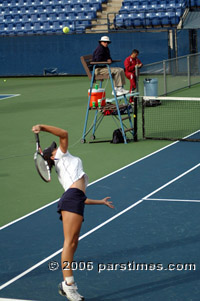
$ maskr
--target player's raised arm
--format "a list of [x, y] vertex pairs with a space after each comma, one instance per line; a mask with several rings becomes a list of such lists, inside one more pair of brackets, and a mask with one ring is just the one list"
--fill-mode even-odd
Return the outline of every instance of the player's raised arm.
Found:
[[60, 148], [63, 153], [65, 153], [67, 151], [68, 147], [68, 132], [65, 130], [54, 126], [41, 124], [39, 124], [32, 127], [32, 131], [35, 133], [39, 133], [41, 131], [47, 132], [59, 137], [60, 139]]

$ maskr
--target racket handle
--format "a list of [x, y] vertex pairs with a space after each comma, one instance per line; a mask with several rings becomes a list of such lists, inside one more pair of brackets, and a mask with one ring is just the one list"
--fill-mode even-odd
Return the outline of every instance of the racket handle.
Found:
[[39, 134], [37, 133], [35, 133], [35, 138], [37, 143], [39, 144]]

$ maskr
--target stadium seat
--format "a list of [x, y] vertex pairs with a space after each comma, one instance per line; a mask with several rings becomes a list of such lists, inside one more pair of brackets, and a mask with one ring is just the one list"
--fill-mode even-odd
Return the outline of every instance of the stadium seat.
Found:
[[33, 33], [38, 33], [36, 34], [43, 33], [44, 33], [44, 31], [41, 27], [41, 23], [40, 22], [36, 22], [34, 23], [33, 24]]
[[85, 32], [85, 23], [84, 25], [83, 21], [79, 20], [76, 20], [75, 24], [75, 28], [76, 32], [83, 33]]
[[66, 19], [66, 13], [64, 12], [59, 12], [57, 13], [56, 14], [56, 19], [54, 20], [58, 20], [61, 21]]
[[133, 14], [135, 13], [130, 13], [125, 15], [124, 13], [124, 23], [125, 27], [129, 28], [127, 27], [133, 27], [133, 24], [134, 18], [136, 14], [137, 13]]
[[57, 14], [55, 13], [49, 13], [48, 16], [47, 21], [56, 21], [57, 19]]
[[65, 9], [63, 5], [61, 5], [57, 4], [59, 5], [54, 5], [54, 12], [58, 12], [57, 13], [64, 11]]
[[177, 15], [176, 12], [169, 12], [169, 18], [171, 25], [177, 25], [178, 24], [180, 20], [180, 16]]
[[74, 9], [73, 5], [71, 4], [66, 4], [64, 8], [65, 12], [73, 11]]
[[132, 1], [131, 10], [134, 10], [139, 11], [140, 7], [140, 2], [138, 1], [134, 1], [133, 3]]
[[51, 5], [49, 0], [43, 0], [42, 2], [44, 6]]
[[139, 10], [142, 14], [142, 12], [147, 12], [149, 9], [149, 5], [148, 1], [142, 1], [139, 6]]
[[152, 17], [151, 21], [153, 26], [156, 26], [161, 25], [161, 13], [159, 12], [155, 12], [157, 13], [152, 13]]
[[87, 12], [87, 16], [91, 19], [95, 19], [97, 16], [97, 15], [95, 10], [91, 10]]
[[54, 10], [54, 6], [50, 5], [43, 6], [45, 7], [45, 12], [48, 13], [54, 13], [55, 11]]
[[127, 13], [131, 11], [131, 7], [129, 6], [122, 6], [119, 11], [119, 14], [122, 14], [127, 12]]
[[75, 12], [79, 12], [83, 10], [83, 5], [80, 3], [74, 3], [73, 6]]
[[166, 10], [169, 11], [175, 11], [177, 7], [177, 3], [176, 0], [169, 0], [171, 1], [167, 2], [166, 6]]
[[40, 20], [42, 22], [48, 21], [48, 14], [44, 13], [42, 13], [38, 15], [38, 20]]
[[25, 3], [22, 5], [27, 6], [30, 7], [28, 6], [33, 6], [33, 1], [31, 0], [27, 0], [23, 2]]
[[1, 35], [5, 34], [5, 33], [6, 28], [5, 30], [6, 27], [7, 26], [2, 23], [0, 23], [0, 33]]
[[52, 24], [51, 26], [52, 23], [48, 21], [47, 21], [43, 23], [42, 23], [40, 27], [42, 28], [40, 29], [44, 31], [43, 32], [47, 33], [51, 33], [52, 31]]
[[13, 15], [13, 22], [17, 23], [18, 22], [22, 22], [22, 15], [20, 14], [16, 14], [18, 15]]
[[18, 0], [17, 4], [16, 2], [17, 6], [24, 6], [24, 0]]
[[145, 21], [144, 19], [145, 22], [145, 26], [152, 26], [152, 14], [154, 13], [151, 12], [149, 12], [145, 14]]
[[20, 22], [18, 24], [17, 22], [14, 28], [13, 26], [14, 34], [19, 35], [23, 35], [25, 31], [24, 30], [24, 24]]
[[77, 13], [75, 12], [69, 12], [68, 15], [68, 20], [72, 20], [70, 21], [75, 20], [76, 20]]
[[139, 13], [135, 14], [135, 15], [133, 19], [133, 24], [136, 28], [137, 27], [139, 26], [139, 27], [143, 26], [145, 22], [144, 21], [144, 13]]
[[63, 28], [61, 27], [60, 26], [60, 22], [59, 21], [55, 21], [53, 22], [52, 23], [52, 27], [53, 31], [57, 31]]
[[11, 12], [14, 16], [14, 14], [18, 14], [19, 13], [18, 8], [19, 7], [10, 7], [10, 14]]
[[170, 12], [168, 10], [167, 12], [163, 12], [163, 14], [162, 14], [160, 19], [161, 23], [163, 26], [170, 25], [170, 20], [169, 16]]
[[44, 2], [39, 0], [34, 0], [32, 1], [33, 5], [32, 3], [33, 6], [38, 6], [42, 4], [43, 6], [44, 4]]
[[192, 0], [190, 1], [191, 7], [199, 7], [200, 5], [200, 0]]
[[22, 16], [26, 14], [28, 14], [29, 10], [28, 12], [28, 7], [22, 7], [22, 6], [18, 8], [18, 14], [21, 14]]
[[[32, 22], [37, 22], [39, 17], [39, 15], [37, 14], [32, 14], [31, 13], [30, 18]], [[28, 20], [27, 19], [27, 21], [28, 21]]]
[[[25, 23], [21, 30], [25, 33], [32, 34], [30, 33], [34, 33], [33, 27], [32, 23]], [[18, 32], [20, 31], [19, 29]]]
[[155, 12], [157, 11], [157, 1], [151, 1], [153, 2], [149, 2], [148, 9], [148, 13]]
[[157, 8], [156, 6], [157, 11], [162, 11], [166, 10], [167, 6], [167, 1], [159, 1], [157, 4]]
[[13, 28], [13, 24], [12, 23], [8, 23], [4, 28], [4, 32], [5, 34], [10, 35], [15, 34], [15, 30]]
[[98, 11], [102, 11], [102, 7], [101, 3], [97, 2], [91, 2], [93, 8], [94, 8]]
[[124, 25], [124, 15], [123, 14], [119, 14], [118, 16], [117, 14], [114, 20], [114, 25], [118, 28], [119, 27], [123, 27]]
[[23, 23], [27, 22], [31, 20], [31, 15], [27, 14], [21, 14], [23, 15], [19, 15], [21, 16], [21, 20]]
[[6, 23], [10, 23], [13, 22], [13, 17], [10, 15], [6, 15], [5, 14], [4, 19]]

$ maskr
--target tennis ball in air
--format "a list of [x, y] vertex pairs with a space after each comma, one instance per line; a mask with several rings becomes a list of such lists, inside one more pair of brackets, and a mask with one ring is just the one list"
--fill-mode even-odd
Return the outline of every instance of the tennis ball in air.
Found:
[[4, 79], [4, 82], [6, 82], [6, 79]]
[[63, 29], [63, 33], [67, 34], [69, 31], [69, 27], [64, 27]]

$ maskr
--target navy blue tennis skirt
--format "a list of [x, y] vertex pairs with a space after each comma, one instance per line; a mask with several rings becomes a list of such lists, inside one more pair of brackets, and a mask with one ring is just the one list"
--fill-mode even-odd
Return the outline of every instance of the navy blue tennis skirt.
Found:
[[84, 211], [85, 201], [87, 198], [85, 194], [82, 190], [75, 188], [69, 188], [68, 190], [64, 192], [58, 203], [58, 206], [57, 211], [60, 215], [60, 219], [62, 220], [61, 210], [62, 211], [67, 211], [71, 212], [76, 213], [82, 216], [84, 215]]

